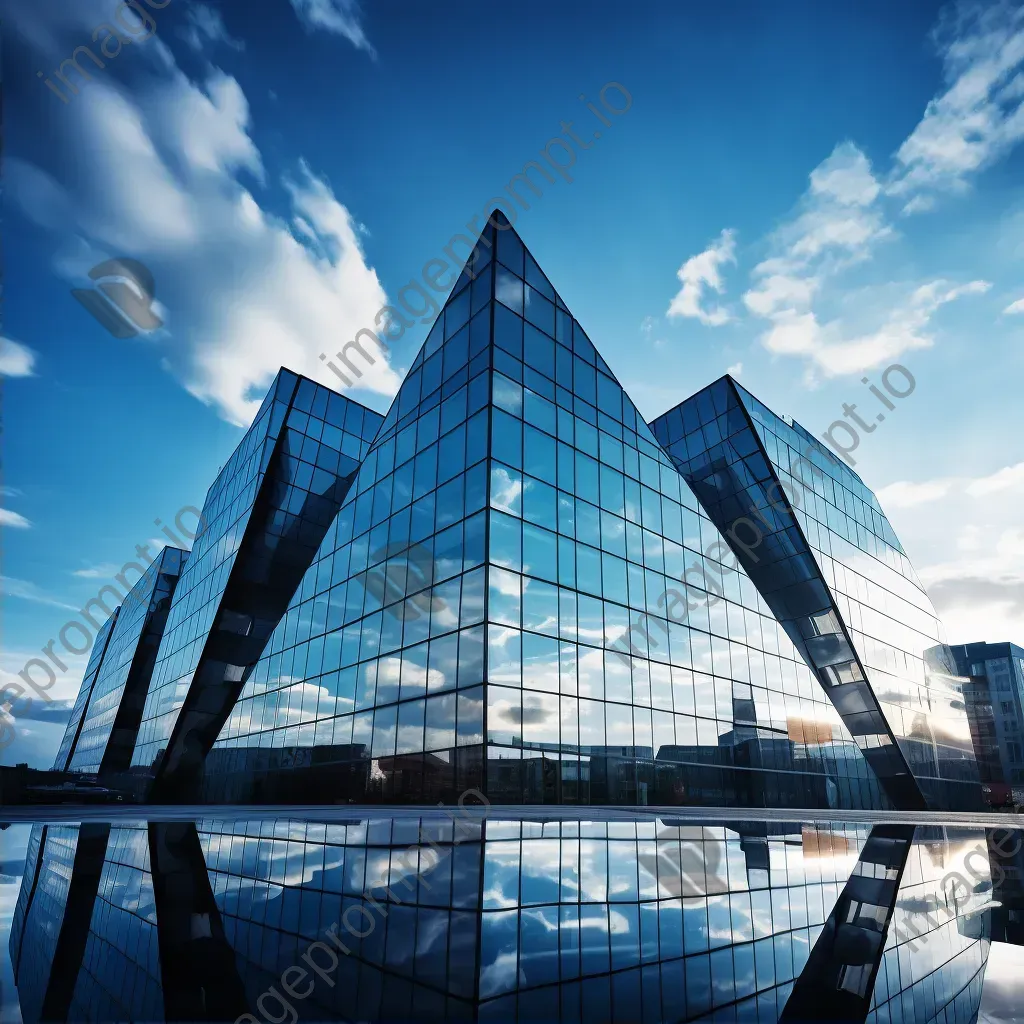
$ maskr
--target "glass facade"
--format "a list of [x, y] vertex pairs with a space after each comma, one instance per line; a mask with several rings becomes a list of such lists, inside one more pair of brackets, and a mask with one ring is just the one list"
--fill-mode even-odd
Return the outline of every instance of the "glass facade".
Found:
[[654, 431], [719, 528], [840, 714], [893, 804], [906, 809], [970, 809], [980, 805], [979, 777], [961, 691], [955, 681], [956, 672], [933, 607], [874, 495], [854, 472], [799, 426], [774, 414], [728, 376], [724, 377], [653, 422]]
[[[211, 751], [203, 794], [208, 800], [297, 799], [316, 791], [332, 799], [405, 802], [450, 800], [471, 786], [504, 803], [712, 804], [871, 807], [888, 805], [844, 723], [743, 568], [719, 565], [729, 548], [602, 359], [512, 229], [498, 219], [498, 228], [488, 228], [410, 370], [334, 522]], [[680, 614], [684, 573], [699, 595], [693, 612]], [[704, 579], [726, 576], [720, 596]]]
[[71, 1021], [157, 1021], [171, 1018], [165, 1015], [152, 878], [149, 860], [149, 835], [146, 824], [110, 828], [101, 873], [81, 959], [71, 977], [72, 993], [66, 1020]]
[[[80, 886], [81, 865], [67, 841], [79, 826], [48, 826], [54, 846], [40, 882], [26, 869], [21, 900], [30, 910], [11, 937], [11, 952], [24, 1021], [225, 1020], [733, 1021], [833, 1020], [967, 1024], [977, 1018], [990, 941], [1001, 908], [990, 899], [999, 861], [989, 850], [1021, 851], [1021, 833], [978, 828], [851, 823], [840, 820], [712, 822], [633, 812], [514, 816], [490, 812], [424, 810], [367, 816], [339, 811], [319, 820], [277, 818], [113, 825], [90, 884], [95, 895], [71, 957], [64, 955], [60, 986], [48, 972], [55, 936], [67, 946], [66, 892]], [[949, 884], [954, 877], [970, 881], [959, 891]]]
[[90, 702], [95, 682], [120, 611], [119, 605], [98, 630], [83, 679], [78, 693], [53, 766], [53, 770], [67, 770], [81, 729], [82, 723]]
[[188, 556], [186, 551], [172, 547], [164, 547], [119, 607], [116, 624], [109, 636], [69, 762], [71, 771], [105, 774], [127, 770], [135, 745], [142, 711], [149, 688], [154, 662], [175, 587]]
[[27, 1022], [67, 1019], [73, 987], [88, 934], [89, 925], [103, 867], [110, 828], [108, 824], [91, 823], [79, 825], [35, 825], [29, 841], [24, 875], [11, 933], [10, 952], [15, 982], [21, 993], [22, 1019]]
[[337, 510], [357, 469], [381, 423], [381, 416], [311, 381], [282, 369], [247, 433], [222, 470], [207, 495], [194, 546], [177, 587], [159, 650], [132, 764], [144, 780], [156, 779], [154, 794], [167, 798], [195, 786], [204, 758]]

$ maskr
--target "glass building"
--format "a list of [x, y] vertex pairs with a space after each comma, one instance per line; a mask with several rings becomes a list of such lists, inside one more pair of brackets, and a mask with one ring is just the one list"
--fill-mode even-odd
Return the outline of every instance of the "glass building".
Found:
[[[472, 786], [498, 802], [888, 807], [874, 774], [832, 704], [747, 574], [720, 566], [730, 549], [613, 375], [513, 230], [496, 215], [418, 354], [328, 533], [212, 748], [201, 795], [207, 800], [294, 799], [316, 792], [330, 799], [405, 802], [452, 800]], [[679, 612], [685, 572], [697, 605], [685, 621]], [[727, 578], [723, 596], [714, 594], [704, 575]]]
[[[935, 616], [870, 492], [817, 451], [811, 518], [759, 529], [772, 560], [746, 558], [728, 512], [740, 486], [769, 486], [790, 427], [722, 381], [649, 426], [507, 221], [494, 213], [384, 418], [283, 369], [251, 427], [209, 491], [196, 540], [172, 599], [131, 763], [141, 793], [166, 801], [451, 802], [471, 788], [497, 803], [915, 808], [967, 806], [979, 790], [966, 719], [950, 700], [952, 666], [926, 667], [921, 651], [938, 640]], [[701, 466], [715, 458], [731, 491], [718, 490]]]
[[937, 615], [876, 498], [855, 473], [798, 424], [775, 414], [727, 375], [654, 421], [654, 431], [778, 619], [838, 712], [894, 805], [908, 809], [970, 809], [980, 805], [979, 777], [962, 695]]
[[1024, 649], [1012, 643], [977, 643], [951, 646], [957, 670], [966, 679], [963, 686], [965, 703], [987, 800], [992, 804], [1024, 803], [1024, 667]]
[[[704, 822], [629, 812], [527, 817], [424, 810], [412, 814], [332, 815], [324, 820], [266, 818], [103, 826], [101, 849], [87, 864], [73, 854], [79, 826], [38, 826], [33, 834], [10, 946], [24, 1021], [184, 1020], [286, 1021], [309, 1020], [758, 1021], [969, 1022], [977, 1018], [993, 926], [992, 875], [987, 852], [998, 830], [858, 824], [840, 821]], [[948, 880], [960, 876], [971, 884], [950, 900]]]

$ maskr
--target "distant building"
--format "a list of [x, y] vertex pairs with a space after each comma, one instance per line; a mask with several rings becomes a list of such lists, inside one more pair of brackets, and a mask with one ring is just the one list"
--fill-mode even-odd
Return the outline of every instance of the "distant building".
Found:
[[1024, 649], [1010, 642], [996, 643], [977, 642], [950, 647], [959, 673], [965, 677], [964, 698], [981, 777], [989, 802], [1000, 804], [1012, 799], [1016, 803], [1024, 803]]

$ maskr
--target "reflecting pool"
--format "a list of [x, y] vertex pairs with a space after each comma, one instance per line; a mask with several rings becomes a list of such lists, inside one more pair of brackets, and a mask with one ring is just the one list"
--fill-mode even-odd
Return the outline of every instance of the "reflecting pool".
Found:
[[1024, 834], [1007, 828], [858, 821], [704, 820], [587, 808], [551, 815], [465, 808], [433, 811], [326, 810], [323, 816], [55, 822], [10, 825], [1, 834], [0, 917], [11, 959], [3, 965], [0, 1021], [313, 1021], [516, 1020], [531, 1021], [938, 1021], [1011, 1020], [1024, 1007]]

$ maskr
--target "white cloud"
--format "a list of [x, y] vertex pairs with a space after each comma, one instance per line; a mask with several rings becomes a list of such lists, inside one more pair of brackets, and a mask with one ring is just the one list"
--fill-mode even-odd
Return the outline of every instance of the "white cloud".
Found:
[[1024, 461], [980, 477], [951, 477], [919, 482], [897, 481], [878, 490], [876, 494], [884, 509], [889, 506], [905, 508], [943, 498], [952, 492], [972, 498], [980, 498], [1006, 491], [1019, 491], [1019, 496], [1024, 497]]
[[1024, 620], [1024, 532], [1021, 528], [1019, 510], [1024, 499], [1024, 461], [977, 477], [952, 477], [919, 482], [901, 481], [877, 491], [878, 499], [903, 542], [945, 626], [950, 642], [959, 643], [982, 640], [1022, 642], [1021, 625]]
[[[840, 317], [825, 318], [817, 304], [830, 296], [829, 284], [836, 275], [875, 256], [879, 243], [898, 237], [890, 218], [898, 211], [907, 216], [935, 208], [938, 193], [966, 188], [971, 176], [1009, 152], [1024, 136], [1024, 8], [1002, 4], [950, 7], [935, 36], [944, 65], [945, 86], [929, 103], [921, 119], [896, 152], [888, 174], [876, 176], [866, 155], [851, 141], [840, 143], [826, 160], [811, 172], [808, 187], [794, 214], [772, 235], [768, 257], [752, 271], [752, 284], [743, 298], [748, 311], [772, 323], [760, 340], [773, 354], [802, 356], [807, 362], [807, 380], [813, 384], [819, 375], [857, 374], [909, 350], [932, 346], [934, 338], [925, 330], [934, 312], [948, 301], [989, 287], [982, 281], [956, 287], [937, 280], [913, 292], [888, 285], [862, 291], [856, 327]], [[1003, 311], [1012, 314], [1024, 310], [1023, 299]]]
[[109, 580], [113, 578], [115, 573], [119, 572], [121, 566], [111, 563], [102, 563], [94, 566], [72, 571], [71, 575], [81, 578], [90, 579], [100, 578]]
[[743, 364], [741, 361], [727, 367], [726, 373], [734, 377], [738, 377], [742, 372], [743, 368]]
[[1021, 298], [1008, 305], [1003, 311], [1003, 315], [1009, 315], [1024, 314], [1024, 298]]
[[965, 493], [973, 497], [982, 497], [1010, 489], [1024, 489], [1024, 461], [1003, 468], [988, 476], [972, 479], [965, 489]]
[[376, 55], [374, 49], [368, 40], [361, 25], [361, 12], [358, 0], [291, 0], [291, 4], [303, 25], [309, 30], [321, 29], [348, 39], [356, 48], [364, 50], [372, 56]]
[[244, 50], [244, 43], [232, 37], [225, 26], [219, 10], [202, 3], [195, 3], [186, 10], [187, 25], [181, 31], [183, 38], [194, 51], [201, 53], [207, 43], [221, 44], [237, 51]]
[[805, 307], [809, 306], [820, 283], [815, 277], [804, 278], [778, 273], [768, 273], [759, 280], [756, 287], [744, 294], [743, 300], [748, 309], [759, 316], [769, 317], [777, 311], [795, 307]]
[[[109, 79], [95, 81], [76, 99], [74, 115], [62, 123], [58, 137], [74, 157], [60, 180], [47, 171], [14, 159], [8, 162], [8, 192], [29, 216], [58, 235], [65, 245], [64, 266], [82, 271], [110, 255], [129, 253], [152, 269], [166, 317], [165, 329], [153, 341], [163, 345], [163, 363], [195, 397], [216, 408], [222, 417], [241, 426], [250, 422], [273, 376], [282, 365], [337, 388], [340, 382], [317, 357], [341, 349], [361, 328], [372, 328], [387, 298], [375, 271], [366, 262], [355, 220], [325, 180], [299, 159], [295, 173], [283, 182], [292, 221], [268, 213], [245, 180], [264, 181], [262, 158], [251, 138], [248, 102], [236, 80], [214, 68], [202, 84], [190, 81], [164, 49], [148, 84], [128, 92]], [[395, 394], [399, 381], [384, 353], [376, 351], [356, 385], [387, 395]]]
[[0, 526], [8, 528], [29, 529], [32, 525], [28, 519], [18, 513], [8, 509], [0, 508]]
[[846, 141], [837, 145], [829, 156], [810, 173], [808, 188], [798, 205], [795, 215], [781, 225], [771, 240], [772, 255], [755, 268], [754, 276], [765, 283], [754, 292], [764, 291], [769, 282], [781, 299], [808, 302], [820, 283], [819, 279], [867, 258], [877, 243], [892, 237], [893, 232], [877, 203], [881, 189], [866, 155], [852, 142]]
[[8, 338], [0, 336], [0, 376], [17, 377], [32, 376], [36, 355], [30, 348]]
[[897, 481], [875, 492], [882, 509], [896, 508], [907, 508], [936, 501], [947, 495], [954, 482], [952, 479], [915, 483], [908, 481]]
[[[896, 236], [880, 205], [881, 188], [866, 155], [850, 141], [839, 144], [809, 176], [809, 184], [793, 215], [781, 224], [769, 240], [769, 254], [752, 272], [752, 285], [742, 298], [749, 311], [771, 323], [759, 340], [772, 354], [804, 357], [808, 363], [807, 379], [813, 382], [820, 373], [829, 376], [861, 372], [910, 348], [930, 346], [931, 340], [920, 333], [934, 309], [950, 299], [937, 293], [943, 282], [934, 282], [896, 300], [889, 293], [871, 328], [853, 328], [838, 317], [822, 322], [813, 306], [830, 281], [840, 273], [871, 258], [878, 245]], [[859, 312], [882, 305], [875, 297], [859, 304]]]
[[850, 142], [839, 145], [830, 157], [811, 173], [810, 181], [812, 194], [825, 196], [847, 206], [868, 206], [873, 203], [880, 191], [880, 186], [873, 173], [869, 162], [865, 154]]
[[724, 290], [720, 270], [722, 266], [735, 263], [735, 232], [731, 229], [724, 229], [717, 240], [702, 252], [686, 260], [677, 272], [681, 285], [680, 290], [672, 300], [667, 312], [668, 317], [691, 317], [708, 326], [720, 326], [732, 319], [727, 310], [719, 306], [707, 309], [702, 308], [702, 299], [706, 288], [721, 294]]
[[966, 295], [982, 294], [991, 287], [990, 282], [976, 281], [953, 287], [948, 282], [937, 280], [917, 287], [903, 300], [882, 313], [883, 321], [873, 330], [854, 334], [840, 318], [820, 324], [814, 311], [778, 310], [771, 315], [772, 326], [761, 338], [763, 346], [775, 355], [802, 355], [810, 360], [809, 379], [819, 372], [827, 377], [861, 373], [866, 370], [896, 360], [907, 351], [931, 347], [935, 340], [926, 330], [934, 314], [944, 305]]
[[915, 195], [903, 209], [907, 213], [926, 207], [928, 193], [939, 191], [963, 191], [971, 177], [1008, 153], [1024, 136], [1024, 7], [1002, 3], [962, 5], [948, 9], [935, 36], [943, 60], [946, 89], [928, 103], [922, 119], [897, 150], [888, 191], [897, 197], [925, 193], [920, 203]]

